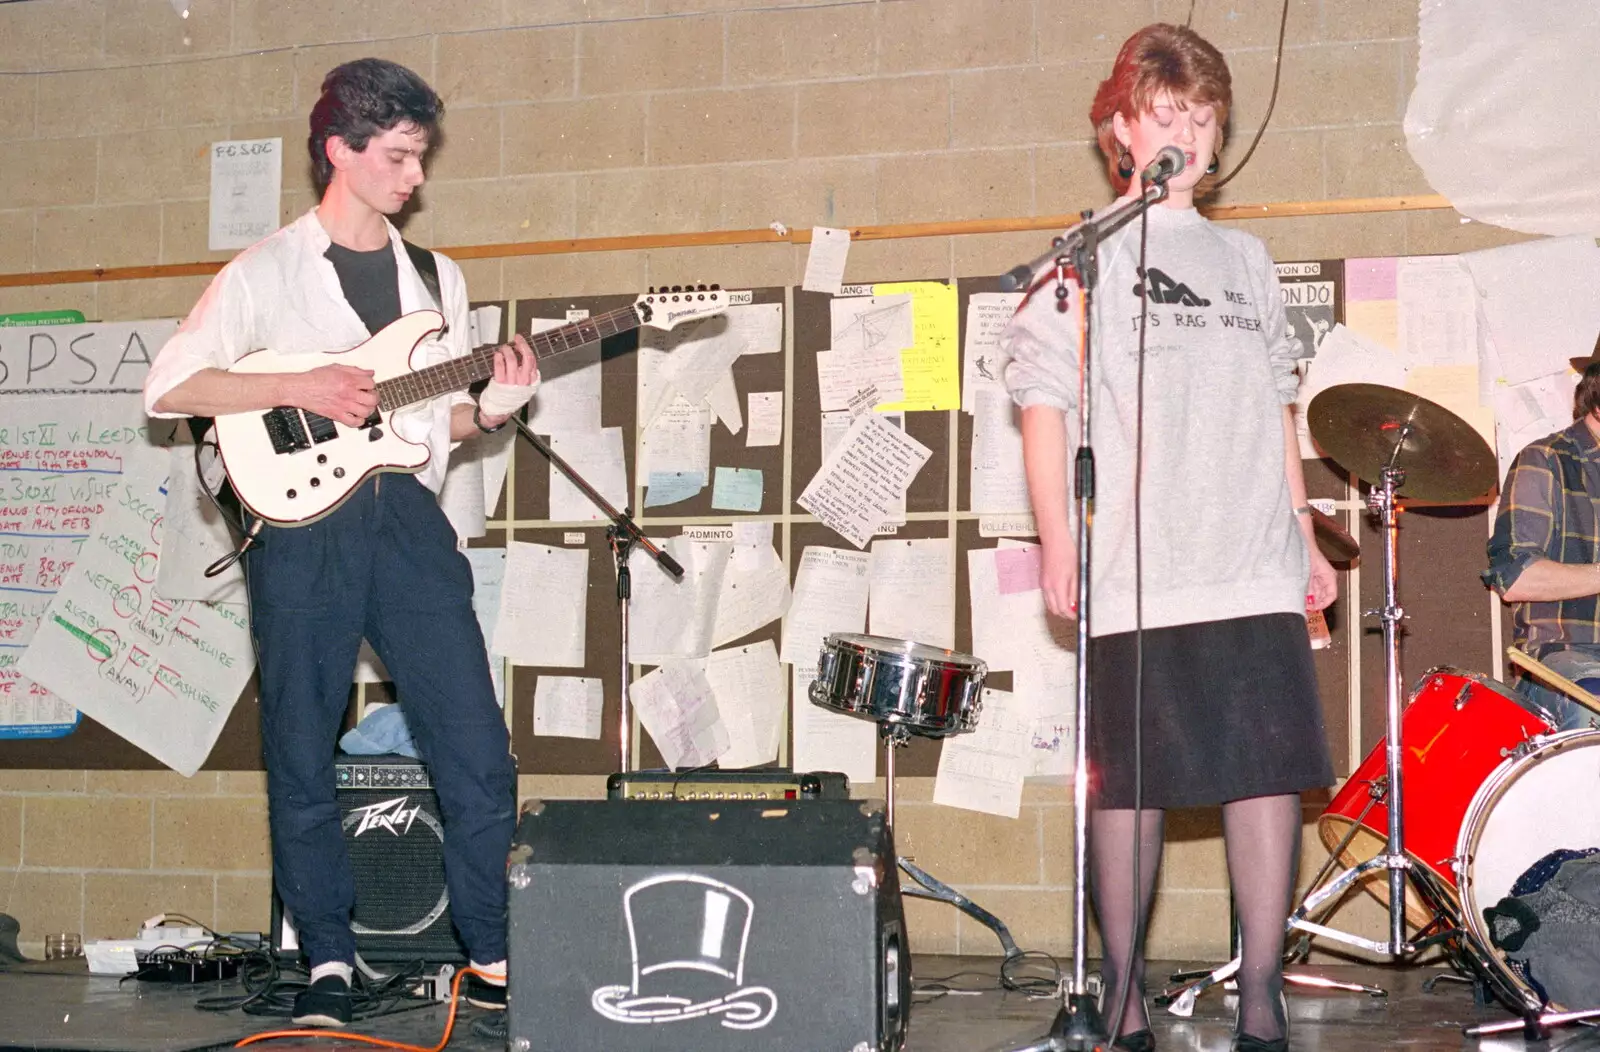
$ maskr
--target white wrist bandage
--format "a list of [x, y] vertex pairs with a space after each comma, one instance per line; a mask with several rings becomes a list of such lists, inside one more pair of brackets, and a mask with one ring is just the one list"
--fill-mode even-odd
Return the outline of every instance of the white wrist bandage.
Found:
[[492, 416], [506, 416], [515, 412], [528, 402], [538, 386], [538, 381], [528, 385], [508, 385], [495, 380], [490, 380], [478, 399], [481, 413]]

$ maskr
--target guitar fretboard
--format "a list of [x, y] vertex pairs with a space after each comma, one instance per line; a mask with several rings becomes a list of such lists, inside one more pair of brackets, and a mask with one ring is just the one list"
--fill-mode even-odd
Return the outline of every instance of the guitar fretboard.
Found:
[[[387, 412], [450, 392], [463, 389], [478, 381], [492, 376], [496, 345], [484, 345], [463, 356], [377, 383], [380, 409]], [[542, 360], [638, 327], [641, 323], [637, 307], [631, 305], [545, 332], [528, 335], [527, 340], [538, 359]]]

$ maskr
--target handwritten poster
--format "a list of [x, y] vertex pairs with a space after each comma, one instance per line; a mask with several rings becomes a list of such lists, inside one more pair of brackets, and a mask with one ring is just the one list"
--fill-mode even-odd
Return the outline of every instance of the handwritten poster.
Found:
[[164, 483], [129, 474], [103, 511], [60, 586], [18, 667], [20, 672], [69, 701], [85, 713], [185, 776], [192, 776], [208, 756], [255, 663], [245, 606], [162, 599], [154, 587], [161, 553]]
[[169, 454], [158, 445], [173, 432], [173, 421], [156, 422], [154, 436], [138, 402], [125, 395], [86, 395], [50, 398], [0, 396], [0, 738], [59, 737], [76, 726], [77, 712], [72, 704], [22, 674], [17, 667], [51, 602], [103, 511], [119, 500], [124, 470], [158, 480], [165, 473]]
[[797, 502], [857, 547], [864, 549], [879, 526], [886, 522], [932, 451], [874, 413], [862, 413], [831, 451]]
[[141, 389], [155, 354], [177, 329], [176, 319], [146, 321], [9, 327], [0, 327], [0, 394], [20, 391], [66, 393], [114, 390], [133, 391]]

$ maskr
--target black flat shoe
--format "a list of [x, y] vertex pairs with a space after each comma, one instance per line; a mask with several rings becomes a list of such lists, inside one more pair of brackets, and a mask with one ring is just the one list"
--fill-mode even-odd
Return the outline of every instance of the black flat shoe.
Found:
[[1146, 1027], [1140, 1030], [1119, 1036], [1112, 1044], [1113, 1048], [1122, 1052], [1155, 1052], [1156, 1046], [1151, 1028]]

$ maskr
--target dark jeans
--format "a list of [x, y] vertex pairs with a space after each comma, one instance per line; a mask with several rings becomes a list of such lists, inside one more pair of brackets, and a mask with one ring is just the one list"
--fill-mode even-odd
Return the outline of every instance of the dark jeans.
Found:
[[335, 796], [333, 763], [360, 642], [365, 635], [392, 675], [409, 727], [431, 774], [444, 820], [444, 860], [452, 917], [472, 959], [482, 964], [503, 960], [506, 952], [506, 860], [515, 820], [515, 771], [502, 712], [493, 692], [484, 640], [472, 608], [471, 571], [434, 496], [412, 476], [389, 474], [367, 483], [334, 513], [308, 526], [264, 529], [262, 546], [247, 556], [252, 623], [259, 659], [262, 734], [267, 773], [274, 881], [312, 963], [355, 960], [350, 921], [355, 886]]

